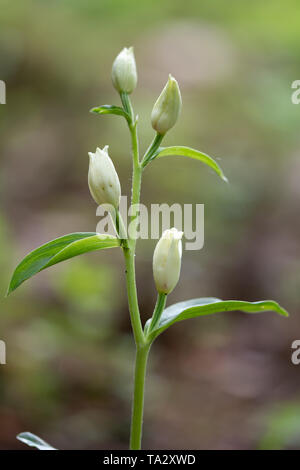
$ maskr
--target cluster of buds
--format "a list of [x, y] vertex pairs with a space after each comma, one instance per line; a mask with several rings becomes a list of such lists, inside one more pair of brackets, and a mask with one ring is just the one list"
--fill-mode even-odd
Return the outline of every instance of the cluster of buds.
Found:
[[[151, 115], [151, 121], [153, 129], [157, 131], [159, 134], [163, 135], [175, 125], [179, 117], [182, 105], [180, 90], [176, 80], [170, 73], [168, 81], [154, 105]], [[134, 56], [133, 47], [128, 48], [124, 48], [115, 59], [112, 69], [112, 81], [115, 88], [119, 93], [124, 93], [131, 94], [134, 90], [137, 84], [137, 73], [135, 60]]]
[[[153, 260], [153, 273], [157, 291], [162, 294], [169, 294], [177, 284], [180, 274], [182, 250], [182, 244], [181, 240], [183, 233], [174, 228], [164, 232], [155, 249]], [[120, 204], [121, 190], [119, 178], [112, 161], [108, 154], [108, 145], [102, 149], [97, 148], [95, 153], [89, 152], [90, 162], [89, 161], [88, 184], [92, 197], [98, 205], [110, 204], [117, 210]], [[175, 125], [181, 110], [181, 95], [177, 81], [170, 74], [168, 81], [154, 105], [151, 116], [152, 126], [158, 134], [163, 135]], [[129, 47], [122, 50], [114, 61], [112, 69], [112, 81], [115, 88], [119, 93], [131, 94], [135, 89], [137, 82], [137, 74], [133, 48]]]

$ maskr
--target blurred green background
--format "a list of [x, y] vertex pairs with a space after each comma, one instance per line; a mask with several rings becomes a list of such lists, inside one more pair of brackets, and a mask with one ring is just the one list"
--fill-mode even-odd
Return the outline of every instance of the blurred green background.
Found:
[[[291, 342], [300, 337], [299, 301], [300, 113], [300, 107], [291, 103], [291, 83], [300, 77], [300, 12], [297, 0], [276, 1], [166, 0], [136, 1], [110, 0], [43, 0], [15, 2], [0, 0], [0, 78], [7, 84], [7, 104], [0, 107], [1, 202], [1, 259], [0, 282], [3, 296], [13, 268], [28, 251], [53, 238], [75, 231], [94, 231], [99, 218], [87, 187], [88, 152], [108, 144], [121, 180], [123, 194], [129, 194], [131, 171], [128, 134], [124, 120], [111, 116], [97, 117], [88, 112], [93, 105], [120, 103], [110, 81], [111, 62], [124, 46], [134, 45], [140, 82], [132, 100], [140, 119], [141, 150], [145, 149], [153, 135], [149, 119], [152, 107], [170, 72], [179, 80], [184, 106], [180, 121], [164, 140], [168, 145], [189, 145], [217, 157], [231, 185], [224, 184], [207, 168], [195, 161], [173, 157], [154, 162], [145, 172], [142, 195], [143, 203], [205, 203], [205, 247], [200, 251], [185, 251], [180, 282], [169, 298], [169, 304], [189, 297], [214, 296], [226, 299], [256, 300], [273, 298], [292, 313], [288, 321], [271, 313], [254, 316], [231, 312], [174, 325], [155, 342], [150, 359], [146, 398], [144, 448], [206, 449], [300, 448], [300, 369], [291, 363]], [[33, 431], [60, 449], [126, 448], [128, 443], [134, 350], [129, 324], [122, 257], [118, 249], [82, 256], [42, 272], [1, 302], [0, 337], [7, 343], [7, 365], [0, 365], [0, 449], [25, 449], [14, 437], [19, 431]], [[138, 242], [137, 265], [139, 294], [144, 321], [151, 315], [155, 297], [151, 263], [155, 241]]]

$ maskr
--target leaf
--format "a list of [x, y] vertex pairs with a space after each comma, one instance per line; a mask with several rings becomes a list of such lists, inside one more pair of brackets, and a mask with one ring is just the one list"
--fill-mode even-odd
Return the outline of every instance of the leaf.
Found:
[[26, 280], [44, 269], [65, 260], [84, 253], [91, 251], [120, 246], [120, 240], [114, 236], [98, 234], [94, 232], [78, 232], [60, 237], [51, 241], [29, 253], [19, 264], [16, 268], [11, 279], [7, 294], [8, 295]]
[[132, 122], [129, 114], [122, 108], [118, 106], [112, 105], [103, 105], [101, 106], [92, 108], [90, 111], [92, 113], [101, 115], [106, 114], [122, 115], [127, 121], [128, 123]]
[[51, 446], [46, 442], [37, 436], [29, 432], [25, 432], [21, 433], [16, 436], [18, 440], [28, 445], [28, 446], [35, 447], [40, 450], [57, 450], [57, 449]]
[[229, 182], [228, 181], [222, 170], [216, 161], [212, 158], [206, 154], [194, 149], [188, 147], [182, 146], [172, 146], [170, 147], [160, 147], [156, 153], [153, 156], [151, 160], [162, 157], [175, 155], [180, 156], [184, 156], [192, 158], [200, 161], [204, 163], [214, 170], [225, 182]]
[[[157, 325], [150, 334], [150, 338], [154, 339], [162, 332], [173, 324], [180, 321], [191, 318], [213, 314], [221, 312], [234, 311], [239, 310], [248, 313], [259, 313], [265, 311], [274, 311], [283, 316], [288, 317], [288, 312], [281, 307], [278, 303], [270, 300], [254, 302], [250, 302], [231, 300], [225, 301], [215, 298], [198, 298], [180, 302], [166, 308], [163, 312]], [[151, 320], [151, 319], [147, 321], [145, 328], [146, 332]]]

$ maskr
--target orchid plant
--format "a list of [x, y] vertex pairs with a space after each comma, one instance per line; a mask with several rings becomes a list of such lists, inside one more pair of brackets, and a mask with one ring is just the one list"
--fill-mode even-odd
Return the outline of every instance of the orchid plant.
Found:
[[[222, 300], [210, 297], [187, 300], [166, 307], [167, 296], [175, 287], [179, 279], [181, 265], [182, 247], [181, 240], [183, 233], [174, 228], [165, 231], [158, 242], [153, 255], [153, 271], [157, 294], [157, 300], [152, 317], [143, 326], [141, 320], [136, 286], [135, 259], [138, 219], [138, 211], [132, 211], [130, 222], [130, 229], [126, 230], [119, 209], [121, 186], [117, 172], [105, 146], [102, 151], [99, 147], [94, 153], [90, 152], [88, 182], [91, 194], [97, 204], [107, 206], [115, 228], [115, 235], [92, 232], [81, 232], [64, 235], [41, 246], [27, 255], [15, 269], [8, 290], [9, 294], [35, 274], [49, 267], [73, 257], [87, 252], [111, 248], [121, 249], [124, 255], [125, 271], [130, 319], [136, 350], [130, 441], [130, 450], [141, 449], [145, 380], [147, 361], [151, 346], [156, 338], [173, 324], [186, 319], [217, 313], [237, 310], [248, 313], [257, 313], [271, 310], [285, 317], [289, 314], [277, 303], [271, 300], [252, 302], [233, 300]], [[138, 121], [131, 103], [130, 96], [137, 84], [137, 74], [133, 48], [124, 48], [114, 61], [112, 69], [112, 82], [121, 99], [121, 106], [103, 105], [90, 110], [95, 115], [113, 114], [125, 118], [131, 136], [133, 169], [131, 203], [132, 207], [137, 207], [140, 201], [141, 180], [144, 171], [149, 164], [162, 157], [175, 155], [188, 157], [198, 160], [213, 169], [219, 177], [227, 181], [218, 163], [208, 155], [197, 150], [183, 146], [161, 147], [165, 135], [175, 124], [179, 116], [182, 104], [178, 82], [170, 75], [166, 85], [153, 107], [151, 121], [155, 134], [153, 140], [142, 158], [140, 159], [137, 127]], [[26, 432], [18, 435], [18, 440], [42, 450], [56, 449], [32, 433]]]

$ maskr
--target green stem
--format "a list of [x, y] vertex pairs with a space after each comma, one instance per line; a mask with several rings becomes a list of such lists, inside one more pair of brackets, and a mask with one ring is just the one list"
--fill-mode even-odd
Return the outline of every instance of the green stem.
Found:
[[[128, 300], [130, 316], [136, 347], [135, 371], [132, 414], [130, 444], [130, 449], [141, 449], [141, 443], [144, 399], [144, 391], [146, 368], [147, 360], [150, 344], [146, 342], [141, 322], [137, 295], [135, 269], [135, 255], [137, 227], [137, 214], [132, 214], [130, 221], [130, 230], [128, 230], [129, 238], [127, 246], [123, 246], [126, 270], [126, 279]], [[134, 114], [129, 97], [126, 93], [121, 93], [121, 99], [124, 109], [130, 114], [131, 120], [129, 124], [132, 145], [133, 167], [131, 205], [139, 205], [140, 197], [142, 170], [139, 159], [139, 153], [137, 131], [137, 123], [134, 119]]]
[[162, 134], [157, 133], [154, 138], [152, 142], [146, 152], [143, 158], [142, 163], [142, 167], [144, 168], [151, 160], [151, 159], [155, 153], [158, 149], [163, 139], [164, 135]]
[[148, 330], [148, 335], [149, 335], [157, 324], [160, 318], [166, 304], [167, 296], [167, 294], [163, 293], [158, 293], [157, 299], [154, 311], [152, 318], [151, 323]]
[[144, 346], [145, 342], [145, 339], [141, 322], [138, 302], [136, 286], [135, 268], [134, 257], [134, 251], [130, 248], [123, 248], [125, 263], [126, 271], [125, 269], [126, 276], [127, 292], [129, 309], [131, 322], [135, 341], [137, 348]]
[[[144, 392], [147, 360], [151, 342], [145, 336], [142, 326], [139, 309], [136, 285], [135, 266], [135, 253], [137, 234], [138, 212], [131, 214], [130, 225], [128, 231], [129, 239], [127, 244], [123, 243], [123, 248], [126, 270], [126, 279], [129, 309], [132, 327], [136, 346], [136, 352], [133, 399], [130, 442], [130, 449], [135, 450], [139, 450], [141, 445], [144, 399]], [[137, 124], [129, 97], [127, 93], [121, 93], [120, 96], [124, 109], [130, 116], [129, 128], [131, 135], [133, 166], [131, 206], [137, 206], [140, 201], [141, 184], [143, 165], [140, 163], [137, 130]], [[159, 294], [152, 322], [150, 328], [154, 326], [158, 320], [165, 305], [166, 299], [166, 294]], [[148, 162], [158, 148], [164, 136], [157, 134], [145, 155], [144, 162]], [[118, 229], [120, 225], [121, 220], [118, 218]]]
[[[145, 342], [145, 339], [141, 322], [137, 295], [135, 269], [135, 254], [137, 225], [137, 214], [132, 214], [130, 221], [130, 226], [128, 231], [129, 237], [128, 244], [128, 248], [124, 250], [126, 270], [127, 288], [130, 314], [136, 345], [138, 347], [143, 346]], [[131, 206], [139, 204], [142, 172], [139, 161], [139, 155], [137, 131], [137, 123], [135, 122], [129, 126], [131, 135], [132, 146], [133, 164], [132, 191], [131, 202]], [[128, 105], [131, 109], [131, 103], [127, 94]]]
[[121, 214], [118, 209], [117, 209], [115, 213], [115, 218], [114, 223], [115, 221], [115, 228], [118, 235], [121, 241], [121, 244], [126, 248], [128, 248], [127, 237], [127, 233]]
[[[141, 181], [142, 173], [142, 169], [139, 160], [139, 152], [137, 132], [137, 122], [130, 125], [131, 138], [132, 142], [133, 164], [133, 172], [132, 189], [132, 193], [131, 204], [139, 204], [140, 200]], [[135, 238], [137, 237], [132, 237]]]
[[140, 450], [141, 448], [142, 429], [143, 421], [144, 395], [146, 370], [147, 361], [150, 345], [147, 345], [142, 348], [137, 348], [136, 354], [135, 365], [134, 391], [133, 398], [132, 416], [131, 425], [130, 446], [130, 450]]
[[[126, 246], [123, 246], [126, 270], [126, 279], [129, 310], [134, 337], [137, 348], [145, 345], [145, 339], [141, 322], [137, 295], [135, 269], [135, 250], [136, 242], [137, 216], [133, 215], [132, 214], [130, 222], [130, 238]], [[132, 191], [131, 204], [138, 204], [140, 199], [141, 177], [141, 169], [139, 161], [139, 155], [137, 131], [137, 123], [132, 121], [134, 114], [129, 97], [127, 93], [121, 93], [120, 96], [124, 109], [131, 115], [131, 121], [129, 125], [129, 129], [131, 134], [133, 162], [133, 172]]]
[[134, 117], [133, 109], [131, 103], [130, 99], [127, 93], [121, 91], [120, 96], [123, 106], [124, 110], [128, 113], [131, 119], [131, 123], [133, 121]]

